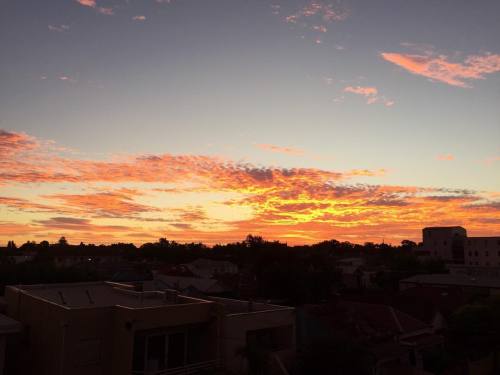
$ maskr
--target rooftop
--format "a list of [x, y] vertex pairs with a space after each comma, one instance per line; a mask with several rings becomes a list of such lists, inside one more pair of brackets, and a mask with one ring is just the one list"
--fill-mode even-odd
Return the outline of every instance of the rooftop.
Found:
[[133, 286], [123, 284], [108, 282], [96, 282], [92, 283], [78, 283], [56, 284], [28, 285], [21, 285], [13, 287], [26, 294], [55, 304], [69, 308], [103, 307], [120, 306], [131, 308], [140, 308], [166, 306], [184, 303], [208, 302], [203, 300], [182, 296], [178, 296], [174, 291], [144, 291], [146, 292], [135, 291]]
[[418, 275], [404, 279], [399, 282], [403, 283], [424, 284], [442, 285], [445, 286], [451, 285], [458, 286], [468, 286], [488, 288], [500, 288], [500, 279], [488, 276], [471, 276], [464, 274], [425, 274], [423, 275]]
[[223, 305], [225, 309], [226, 315], [243, 314], [247, 313], [262, 312], [274, 311], [285, 310], [294, 310], [294, 307], [276, 305], [262, 302], [258, 302], [237, 300], [210, 296], [207, 299], [218, 303]]

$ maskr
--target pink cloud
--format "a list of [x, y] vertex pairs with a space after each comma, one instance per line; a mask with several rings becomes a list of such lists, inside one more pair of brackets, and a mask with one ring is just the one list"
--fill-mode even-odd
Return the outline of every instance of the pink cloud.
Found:
[[354, 87], [352, 86], [346, 86], [343, 91], [354, 94], [364, 96], [367, 104], [371, 104], [380, 103], [388, 107], [394, 106], [395, 102], [389, 99], [384, 96], [378, 96], [378, 89], [375, 87], [365, 86], [367, 87], [359, 86]]
[[144, 21], [146, 20], [146, 16], [142, 15], [135, 15], [137, 16], [133, 16], [132, 19], [132, 20], [137, 21]]
[[461, 87], [470, 87], [467, 81], [472, 80], [484, 79], [486, 74], [490, 74], [500, 72], [500, 55], [488, 53], [481, 55], [469, 55], [461, 62], [452, 62], [446, 55], [436, 54], [430, 49], [421, 54], [382, 53], [381, 55], [385, 60], [403, 68], [413, 74], [418, 75], [454, 86]]

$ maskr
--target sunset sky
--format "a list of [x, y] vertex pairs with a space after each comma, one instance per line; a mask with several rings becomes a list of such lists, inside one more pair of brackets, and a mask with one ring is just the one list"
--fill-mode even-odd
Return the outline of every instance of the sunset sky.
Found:
[[471, 235], [500, 235], [500, 0], [349, 0], [343, 1], [271, 0], [2, 0], [0, 8], [0, 247], [8, 241], [55, 240], [63, 235], [72, 243], [149, 242], [162, 237], [183, 242], [225, 243], [242, 239], [250, 233], [294, 244], [310, 243], [332, 238], [360, 243], [367, 241], [398, 243], [403, 239], [420, 240], [422, 226], [463, 225]]

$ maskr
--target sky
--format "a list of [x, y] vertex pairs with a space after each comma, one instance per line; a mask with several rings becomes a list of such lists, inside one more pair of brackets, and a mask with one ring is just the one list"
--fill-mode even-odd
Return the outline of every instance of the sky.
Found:
[[0, 0], [0, 246], [12, 239], [18, 243], [66, 237], [70, 243], [150, 242], [162, 237], [182, 242], [224, 243], [241, 240], [249, 233], [293, 244], [311, 243], [333, 238], [341, 241], [398, 243], [404, 239], [420, 240], [423, 226], [463, 225], [470, 235], [500, 236], [500, 2], [496, 0], [376, 0], [49, 0]]

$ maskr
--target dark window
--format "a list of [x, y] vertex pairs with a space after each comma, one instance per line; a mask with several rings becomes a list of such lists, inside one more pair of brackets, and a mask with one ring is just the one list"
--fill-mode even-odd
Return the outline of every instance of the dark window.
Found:
[[478, 256], [478, 252], [476, 250], [474, 253], [475, 256]]
[[487, 251], [485, 251], [485, 256], [489, 256], [489, 252]]
[[447, 246], [445, 245], [447, 245], [447, 241], [443, 241], [443, 245]]

